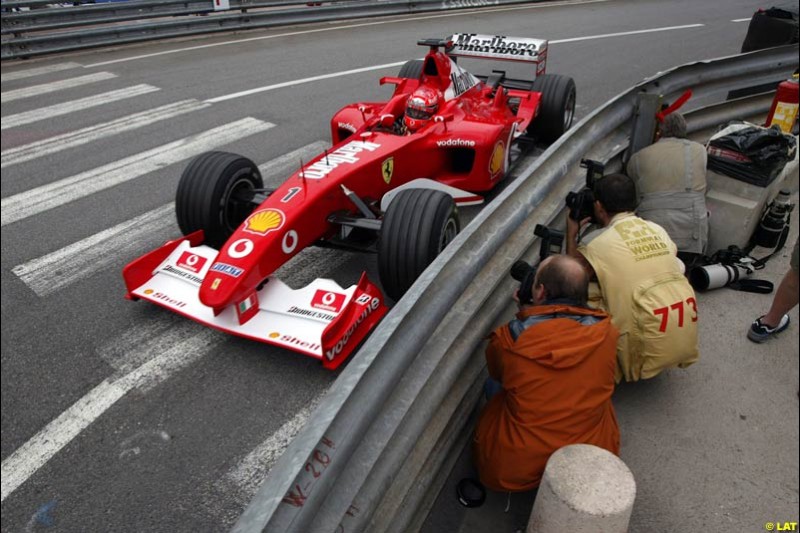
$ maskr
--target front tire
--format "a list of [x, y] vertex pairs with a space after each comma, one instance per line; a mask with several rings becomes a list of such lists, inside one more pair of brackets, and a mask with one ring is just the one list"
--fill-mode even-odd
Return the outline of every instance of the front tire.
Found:
[[440, 191], [429, 189], [408, 189], [398, 193], [389, 205], [383, 219], [378, 246], [378, 262], [380, 278], [385, 293], [394, 300], [399, 300], [424, 270], [456, 236], [461, 229], [455, 204], [452, 197]]
[[231, 153], [213, 151], [204, 153], [193, 159], [184, 171], [179, 182], [176, 195], [176, 213], [178, 224], [183, 234], [187, 235], [198, 230], [204, 230], [206, 245], [219, 249], [254, 209], [253, 197], [256, 189], [263, 189], [263, 181], [257, 166], [247, 158]]
[[576, 90], [574, 80], [567, 76], [552, 74], [544, 74], [534, 79], [531, 90], [542, 94], [540, 104], [540, 111], [528, 129], [529, 134], [546, 143], [552, 143], [571, 127], [574, 116], [576, 101]]

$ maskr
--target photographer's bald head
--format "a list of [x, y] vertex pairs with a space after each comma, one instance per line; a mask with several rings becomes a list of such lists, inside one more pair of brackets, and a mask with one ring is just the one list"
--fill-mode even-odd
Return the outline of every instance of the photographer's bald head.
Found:
[[589, 276], [579, 261], [567, 255], [553, 255], [544, 259], [538, 266], [532, 289], [534, 304], [539, 305], [547, 300], [569, 299], [580, 305], [585, 305], [588, 297], [588, 290]]

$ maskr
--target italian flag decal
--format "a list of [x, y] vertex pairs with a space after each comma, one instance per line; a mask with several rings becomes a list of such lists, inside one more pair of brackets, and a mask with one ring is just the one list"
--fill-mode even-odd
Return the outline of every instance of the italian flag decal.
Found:
[[258, 311], [258, 301], [257, 294], [254, 292], [236, 306], [240, 326], [245, 323], [254, 316]]

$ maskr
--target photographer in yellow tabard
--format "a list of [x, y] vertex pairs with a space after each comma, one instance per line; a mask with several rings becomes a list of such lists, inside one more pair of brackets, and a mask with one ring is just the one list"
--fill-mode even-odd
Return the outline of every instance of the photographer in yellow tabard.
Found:
[[[591, 190], [593, 216], [577, 220], [567, 216], [567, 253], [582, 262], [596, 284], [595, 298], [590, 302], [606, 310], [620, 333], [617, 348], [617, 363], [616, 380], [634, 381], [653, 377], [666, 368], [688, 366], [698, 360], [697, 335], [698, 310], [694, 291], [683, 273], [683, 264], [676, 258], [677, 247], [661, 226], [636, 216], [637, 194], [634, 180], [623, 174], [612, 174], [595, 181]], [[578, 241], [580, 229], [593, 220], [600, 228], [583, 235]]]

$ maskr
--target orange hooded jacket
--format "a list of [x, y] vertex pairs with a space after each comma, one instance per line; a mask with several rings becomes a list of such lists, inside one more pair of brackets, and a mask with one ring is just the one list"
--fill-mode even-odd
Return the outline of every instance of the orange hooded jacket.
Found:
[[499, 491], [523, 491], [538, 487], [549, 456], [562, 446], [578, 443], [592, 444], [618, 454], [620, 445], [619, 430], [611, 399], [614, 388], [614, 374], [618, 333], [607, 314], [597, 310], [558, 304], [534, 306], [525, 309], [517, 314], [516, 330], [528, 325], [515, 340], [509, 325], [502, 326], [492, 333], [486, 355], [490, 375], [502, 384], [503, 390], [491, 398], [480, 417], [475, 436], [474, 455], [481, 481], [488, 488]]

